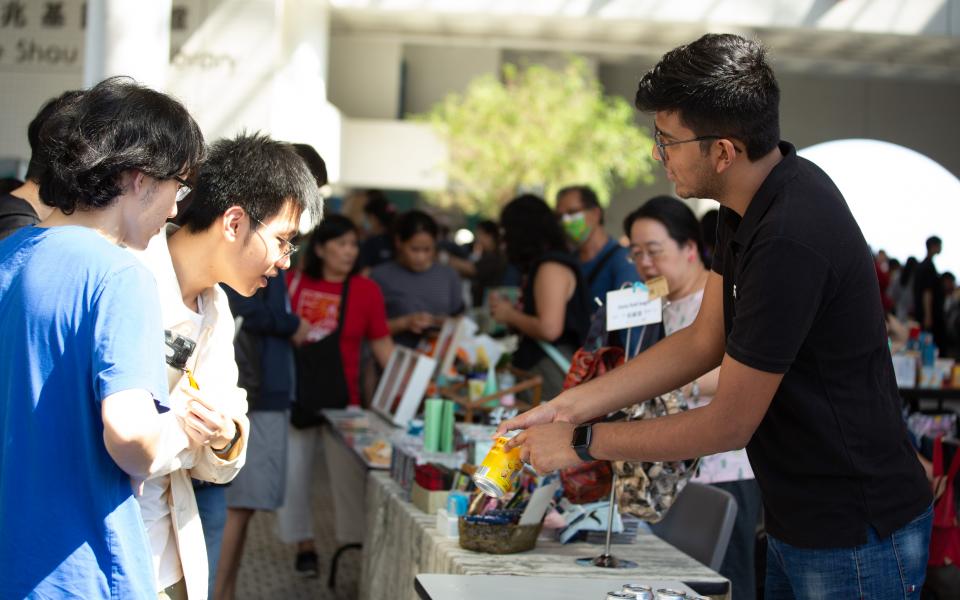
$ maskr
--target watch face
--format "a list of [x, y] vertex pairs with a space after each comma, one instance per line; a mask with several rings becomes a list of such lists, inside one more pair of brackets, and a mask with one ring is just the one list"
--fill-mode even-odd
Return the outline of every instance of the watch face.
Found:
[[590, 428], [586, 426], [579, 426], [575, 428], [573, 435], [572, 445], [576, 447], [585, 447], [589, 445], [590, 432]]

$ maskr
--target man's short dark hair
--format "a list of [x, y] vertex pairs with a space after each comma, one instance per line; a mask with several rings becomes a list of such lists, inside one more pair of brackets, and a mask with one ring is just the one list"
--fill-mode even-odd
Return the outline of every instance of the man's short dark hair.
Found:
[[47, 162], [41, 150], [40, 137], [40, 132], [43, 126], [52, 114], [61, 106], [72, 101], [82, 95], [82, 90], [71, 90], [49, 100], [43, 104], [36, 115], [28, 125], [28, 140], [31, 150], [31, 156], [25, 176], [28, 181], [38, 182], [46, 167]]
[[665, 54], [659, 63], [640, 80], [635, 102], [638, 109], [645, 112], [678, 111], [682, 122], [698, 136], [714, 135], [741, 140], [745, 145], [748, 158], [753, 162], [771, 152], [780, 141], [779, 118], [780, 91], [773, 71], [766, 60], [764, 48], [760, 43], [731, 34], [708, 34], [691, 43], [674, 49]]
[[307, 212], [318, 222], [322, 215], [323, 201], [314, 177], [303, 160], [291, 144], [274, 140], [264, 135], [243, 133], [234, 138], [218, 140], [210, 146], [207, 159], [201, 168], [194, 188], [192, 201], [181, 222], [191, 232], [205, 231], [232, 206], [240, 206], [253, 220], [265, 221], [279, 214], [289, 201], [300, 213]]
[[604, 214], [603, 209], [595, 192], [592, 188], [586, 185], [571, 185], [560, 189], [557, 193], [557, 199], [568, 193], [573, 192], [578, 193], [582, 203], [585, 209], [596, 209], [600, 210], [600, 219], [601, 225], [604, 221]]
[[137, 84], [131, 78], [115, 77], [103, 81], [74, 99], [59, 106], [41, 127], [39, 141], [41, 153], [47, 162], [47, 167], [40, 177], [40, 196], [43, 202], [68, 214], [78, 209], [99, 209], [110, 205], [122, 193], [119, 177], [123, 172], [134, 169], [157, 179], [165, 180], [193, 169], [202, 161], [205, 149], [201, 130], [183, 105], [169, 96]]
[[937, 236], [931, 236], [926, 240], [925, 244], [928, 251], [932, 250], [934, 246], [942, 246], [942, 240]]

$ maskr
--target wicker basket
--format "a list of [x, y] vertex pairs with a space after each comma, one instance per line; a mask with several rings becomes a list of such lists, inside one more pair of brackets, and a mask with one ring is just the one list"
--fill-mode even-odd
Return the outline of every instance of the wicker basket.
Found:
[[527, 551], [535, 547], [537, 538], [542, 528], [542, 522], [535, 525], [493, 525], [481, 523], [469, 523], [461, 517], [458, 524], [459, 532], [459, 544], [462, 548], [474, 551], [495, 554], [509, 554]]

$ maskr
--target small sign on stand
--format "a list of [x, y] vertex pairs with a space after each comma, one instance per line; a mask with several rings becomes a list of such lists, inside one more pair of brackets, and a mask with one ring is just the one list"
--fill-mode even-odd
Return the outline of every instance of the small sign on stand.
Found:
[[606, 326], [608, 332], [642, 326], [662, 321], [662, 308], [663, 304], [660, 298], [667, 294], [666, 281], [661, 276], [644, 283], [636, 282], [632, 286], [606, 293]]

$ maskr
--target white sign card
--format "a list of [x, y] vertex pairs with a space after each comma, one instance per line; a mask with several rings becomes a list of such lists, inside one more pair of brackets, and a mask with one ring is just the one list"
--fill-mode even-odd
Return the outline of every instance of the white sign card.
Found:
[[658, 297], [651, 299], [648, 289], [641, 284], [630, 288], [608, 292], [606, 296], [606, 323], [607, 331], [615, 331], [645, 325], [662, 321], [662, 300]]

